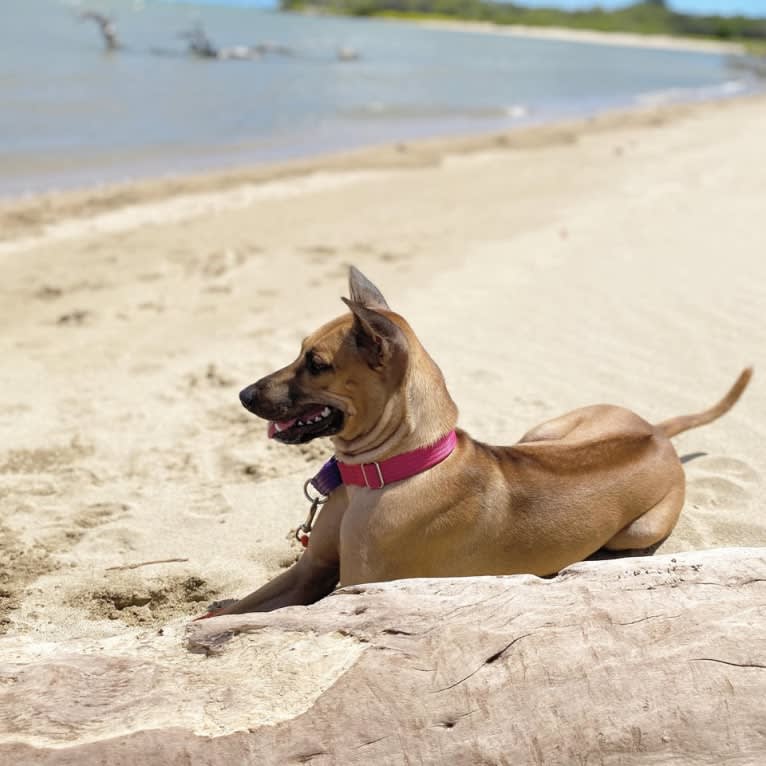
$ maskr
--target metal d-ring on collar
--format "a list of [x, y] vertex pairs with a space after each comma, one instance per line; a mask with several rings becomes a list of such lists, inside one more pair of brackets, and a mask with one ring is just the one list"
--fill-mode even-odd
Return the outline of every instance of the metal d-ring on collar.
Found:
[[313, 487], [313, 477], [305, 480], [303, 491], [304, 491], [304, 495], [312, 504], [321, 505], [327, 502], [329, 496], [324, 495], [320, 492], [316, 497], [312, 497], [309, 491], [309, 487]]

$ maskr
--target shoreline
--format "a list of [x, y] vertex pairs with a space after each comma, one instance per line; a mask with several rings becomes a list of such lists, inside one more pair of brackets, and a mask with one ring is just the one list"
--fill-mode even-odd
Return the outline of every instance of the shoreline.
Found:
[[610, 32], [562, 27], [550, 27], [522, 25], [504, 25], [487, 22], [433, 18], [435, 19], [387, 17], [383, 16], [374, 17], [388, 21], [412, 24], [430, 29], [453, 31], [468, 33], [585, 44], [705, 53], [744, 54], [746, 49], [743, 43], [721, 41], [690, 37], [678, 37], [669, 35], [620, 32]]
[[319, 8], [282, 12], [310, 16], [324, 16], [332, 18], [359, 18], [418, 26], [429, 29], [479, 34], [587, 44], [696, 52], [742, 54], [746, 53], [746, 43], [719, 40], [708, 38], [679, 36], [650, 33], [644, 34], [633, 32], [613, 32], [570, 27], [505, 24], [435, 16], [431, 17], [399, 15], [383, 13], [362, 17], [355, 17], [349, 14], [338, 14], [328, 13]]
[[[546, 123], [562, 123], [609, 111], [622, 111], [653, 104], [670, 104], [731, 97], [758, 89], [758, 83], [744, 71], [736, 71], [733, 64], [719, 55], [727, 46], [710, 53], [706, 41], [695, 40], [708, 52], [678, 60], [684, 76], [638, 77], [634, 84], [626, 74], [625, 84], [609, 89], [589, 85], [556, 93], [536, 88], [534, 79], [520, 77], [520, 88], [501, 79], [492, 98], [481, 98], [476, 108], [463, 98], [446, 100], [444, 109], [408, 110], [408, 99], [378, 96], [363, 89], [354, 97], [352, 110], [329, 104], [330, 129], [312, 134], [299, 125], [291, 139], [269, 145], [274, 137], [254, 123], [241, 136], [212, 138], [205, 127], [199, 135], [177, 133], [165, 142], [141, 138], [134, 144], [118, 131], [92, 150], [75, 140], [70, 151], [43, 151], [39, 156], [24, 148], [10, 153], [1, 164], [5, 171], [0, 189], [0, 207], [41, 196], [74, 194], [99, 187], [124, 188], [155, 183], [170, 185], [206, 175], [237, 175], [242, 169], [309, 166], [317, 159], [378, 150], [389, 144], [412, 144], [430, 140], [459, 141], [465, 136], [525, 131]], [[371, 20], [433, 29], [416, 35], [415, 40], [425, 36], [435, 45], [482, 51], [488, 43], [486, 37], [450, 38], [442, 32], [563, 40], [596, 41], [622, 46], [638, 42], [649, 48], [663, 47], [659, 38], [559, 29], [499, 25], [443, 19], [394, 19], [380, 16]], [[665, 53], [610, 53], [593, 49], [588, 53], [557, 44], [539, 49], [541, 58], [550, 55], [608, 61], [613, 56], [626, 57], [638, 73], [643, 61], [665, 64], [668, 60]], [[374, 34], [384, 39], [397, 39], [404, 28], [379, 25]], [[492, 46], [513, 51], [516, 43], [497, 41]], [[600, 82], [600, 72], [588, 70], [590, 81]], [[423, 107], [433, 106], [426, 96]], [[332, 120], [338, 120], [337, 130], [332, 129]], [[682, 46], [691, 41], [674, 41]]]
[[[245, 206], [267, 185], [282, 185], [324, 176], [319, 182], [335, 186], [362, 174], [437, 166], [450, 157], [545, 147], [576, 142], [580, 137], [603, 132], [672, 122], [739, 102], [766, 101], [765, 93], [749, 93], [735, 96], [607, 110], [590, 115], [522, 126], [505, 130], [461, 136], [443, 136], [390, 143], [314, 156], [310, 158], [248, 166], [233, 170], [218, 170], [105, 184], [76, 189], [37, 193], [0, 200], [0, 255], [34, 247], [46, 240], [68, 239], [83, 234], [83, 226], [100, 231], [117, 231], [134, 226], [137, 220], [153, 221], [158, 216], [152, 206], [165, 205], [167, 215], [178, 221], [196, 215], [200, 207], [208, 205], [223, 209]], [[135, 213], [122, 220], [116, 214], [127, 209]], [[274, 194], [290, 193], [278, 186]], [[67, 225], [86, 216], [88, 221]]]

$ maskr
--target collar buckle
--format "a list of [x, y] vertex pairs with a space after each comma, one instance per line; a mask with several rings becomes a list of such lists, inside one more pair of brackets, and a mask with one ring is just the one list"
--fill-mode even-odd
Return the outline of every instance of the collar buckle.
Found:
[[[385, 484], [380, 465], [377, 461], [372, 463], [360, 464], [361, 473], [365, 483], [365, 487], [369, 489], [379, 490], [383, 488]], [[366, 468], [369, 466], [374, 466], [377, 473], [377, 478], [379, 482], [379, 486], [373, 486], [368, 479]]]

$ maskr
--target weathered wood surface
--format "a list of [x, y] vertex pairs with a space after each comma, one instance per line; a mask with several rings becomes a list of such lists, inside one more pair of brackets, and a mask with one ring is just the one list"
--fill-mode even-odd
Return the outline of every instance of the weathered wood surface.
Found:
[[[227, 617], [190, 624], [182, 650], [194, 664], [194, 685], [170, 670], [151, 643], [120, 656], [95, 655], [81, 646], [66, 656], [0, 669], [0, 764], [108, 764], [112, 766], [143, 764], [343, 764], [515, 764], [766, 764], [766, 549], [732, 549], [580, 564], [547, 581], [529, 576], [404, 581], [345, 589], [311, 607], [286, 609], [273, 614]], [[255, 693], [261, 678], [273, 683], [275, 663], [297, 663], [296, 683], [319, 684], [323, 653], [312, 652], [303, 667], [300, 647], [318, 646], [323, 640], [342, 643], [348, 665], [306, 699], [303, 712], [265, 716]], [[179, 705], [237, 709], [241, 717], [220, 728], [220, 736], [195, 734], [201, 727], [167, 720], [153, 726], [151, 713], [175, 687]], [[289, 704], [289, 686], [275, 686], [272, 699], [275, 711]], [[125, 720], [144, 721], [126, 733], [111, 737], [103, 731], [125, 731]], [[236, 656], [235, 673], [223, 670], [227, 656]], [[275, 650], [263, 655], [265, 635]]]

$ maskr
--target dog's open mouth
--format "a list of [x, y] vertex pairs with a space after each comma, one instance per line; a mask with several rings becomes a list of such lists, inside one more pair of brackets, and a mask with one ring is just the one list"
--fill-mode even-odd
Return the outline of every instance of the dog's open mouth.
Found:
[[318, 405], [310, 407], [299, 416], [290, 419], [279, 421], [270, 421], [268, 425], [268, 436], [286, 444], [297, 444], [306, 442], [315, 438], [333, 435], [342, 429], [344, 417], [342, 411], [327, 405]]

